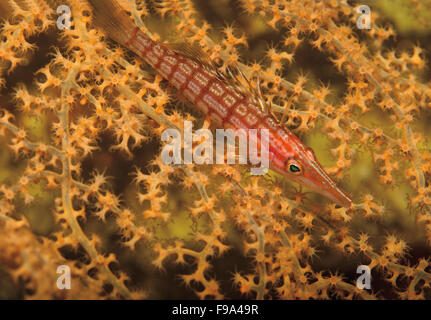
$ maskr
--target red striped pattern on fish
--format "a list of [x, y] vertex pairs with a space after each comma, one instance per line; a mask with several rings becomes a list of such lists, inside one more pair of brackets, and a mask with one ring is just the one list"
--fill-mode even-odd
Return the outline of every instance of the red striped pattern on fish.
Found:
[[216, 124], [224, 128], [241, 129], [267, 129], [269, 133], [269, 146], [270, 168], [292, 180], [306, 186], [345, 207], [349, 207], [352, 202], [348, 195], [336, 185], [318, 162], [311, 148], [306, 147], [292, 132], [280, 124], [272, 114], [265, 112], [251, 96], [244, 95], [218, 76], [216, 72], [178, 52], [172, 50], [165, 44], [154, 41], [137, 27], [114, 0], [89, 0], [95, 9], [96, 17], [101, 18], [103, 29], [110, 37], [135, 53], [147, 62], [169, 82], [183, 96], [204, 113]]
[[260, 107], [250, 98], [238, 92], [222, 81], [215, 72], [173, 51], [169, 47], [152, 40], [137, 27], [129, 40], [125, 42], [125, 46], [132, 50], [145, 60], [177, 89], [180, 94], [186, 98], [218, 125], [225, 128], [240, 129], [268, 129], [270, 138], [269, 145], [270, 162], [284, 170], [286, 159], [293, 155], [293, 150], [289, 150], [289, 141], [295, 137], [277, 122], [271, 114], [263, 112]]

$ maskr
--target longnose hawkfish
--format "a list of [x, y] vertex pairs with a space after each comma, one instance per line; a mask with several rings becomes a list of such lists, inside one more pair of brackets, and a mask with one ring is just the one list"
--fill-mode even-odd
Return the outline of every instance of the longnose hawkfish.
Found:
[[274, 116], [259, 105], [257, 99], [238, 90], [226, 81], [214, 70], [178, 50], [174, 50], [168, 45], [153, 40], [134, 23], [132, 19], [115, 0], [89, 0], [94, 10], [94, 15], [105, 33], [113, 40], [132, 51], [149, 64], [168, 81], [170, 85], [176, 88], [178, 93], [189, 100], [218, 126], [234, 129], [267, 129], [269, 133], [269, 157], [270, 169], [325, 196], [340, 205], [350, 207], [352, 202], [348, 195], [336, 185], [317, 160], [312, 149], [306, 146], [289, 130], [280, 124]]

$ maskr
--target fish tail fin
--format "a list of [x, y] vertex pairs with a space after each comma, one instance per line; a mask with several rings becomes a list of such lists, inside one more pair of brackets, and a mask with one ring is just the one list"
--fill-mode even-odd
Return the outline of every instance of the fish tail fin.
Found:
[[97, 26], [101, 27], [108, 36], [115, 41], [127, 47], [127, 44], [130, 38], [136, 31], [136, 26], [130, 17], [126, 13], [116, 0], [88, 0], [93, 9], [94, 22]]

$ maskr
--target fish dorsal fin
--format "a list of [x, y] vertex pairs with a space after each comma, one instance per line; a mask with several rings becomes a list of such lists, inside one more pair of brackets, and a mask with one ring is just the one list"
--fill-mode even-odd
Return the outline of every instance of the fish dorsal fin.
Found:
[[209, 58], [209, 56], [198, 47], [185, 42], [176, 42], [178, 43], [169, 44], [168, 47], [173, 51], [195, 62], [216, 73], [217, 78], [226, 83], [230, 86], [236, 91], [243, 93], [244, 90], [238, 80], [233, 74], [229, 68], [227, 68], [227, 73], [221, 72], [219, 67]]
[[263, 110], [264, 111], [267, 113], [272, 114], [272, 107], [270, 102], [270, 104], [266, 103], [265, 99], [261, 90], [260, 82], [260, 78], [258, 75], [257, 79], [257, 83], [256, 96], [259, 103], [259, 104]]
[[257, 80], [257, 84], [254, 88], [250, 81], [243, 73], [237, 64], [232, 64], [226, 68], [226, 72], [224, 73], [220, 71], [216, 64], [212, 62], [208, 55], [198, 47], [185, 42], [178, 42], [167, 45], [171, 50], [195, 62], [216, 73], [218, 78], [229, 85], [235, 91], [251, 98], [253, 102], [257, 104], [265, 112], [270, 113], [270, 108], [266, 103], [261, 90], [259, 77]]
[[217, 67], [210, 59], [207, 54], [198, 47], [185, 42], [176, 42], [168, 44], [168, 47], [173, 51], [208, 68], [214, 71], [217, 71]]
[[[235, 64], [234, 67], [238, 75], [237, 77], [242, 89], [252, 100], [256, 104], [266, 113], [271, 113], [271, 106], [267, 104], [262, 93], [260, 83], [260, 78], [258, 75], [256, 79], [256, 84], [254, 87], [252, 83], [255, 77], [253, 72], [250, 80], [244, 75], [239, 66]], [[231, 75], [232, 73], [228, 67], [228, 71]], [[233, 74], [231, 77], [235, 77]]]

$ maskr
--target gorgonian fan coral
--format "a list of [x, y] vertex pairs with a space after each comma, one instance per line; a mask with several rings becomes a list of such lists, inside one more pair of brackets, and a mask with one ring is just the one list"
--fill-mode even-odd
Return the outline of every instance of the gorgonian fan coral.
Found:
[[[196, 129], [213, 127], [141, 59], [109, 40], [93, 20], [92, 8], [85, 0], [9, 0], [1, 2], [0, 75], [1, 94], [0, 117], [0, 244], [0, 297], [49, 298], [239, 298], [274, 299], [341, 298], [345, 299], [422, 298], [430, 297], [431, 188], [429, 184], [431, 165], [428, 127], [431, 95], [426, 54], [420, 36], [414, 44], [398, 36], [385, 15], [383, 0], [372, 6], [371, 29], [358, 29], [356, 5], [347, 1], [253, 0], [193, 2], [189, 0], [118, 1], [138, 26], [156, 40], [173, 42], [180, 38], [203, 51], [222, 73], [238, 68], [250, 82], [237, 75], [239, 84], [256, 88], [258, 83], [273, 114], [311, 147], [332, 176], [354, 197], [352, 208], [341, 208], [316, 194], [302, 189], [272, 172], [263, 177], [250, 176], [246, 165], [165, 165], [160, 156], [162, 131], [168, 128], [183, 128], [185, 120], [192, 120]], [[414, 17], [425, 35], [429, 30], [420, 1], [405, 1], [406, 13]], [[371, 289], [361, 289], [355, 284], [359, 265], [369, 266], [372, 276]], [[59, 290], [57, 268], [64, 265], [71, 267], [71, 290]], [[60, 30], [56, 22], [66, 22], [56, 10], [61, 4], [70, 8], [71, 27]]]

